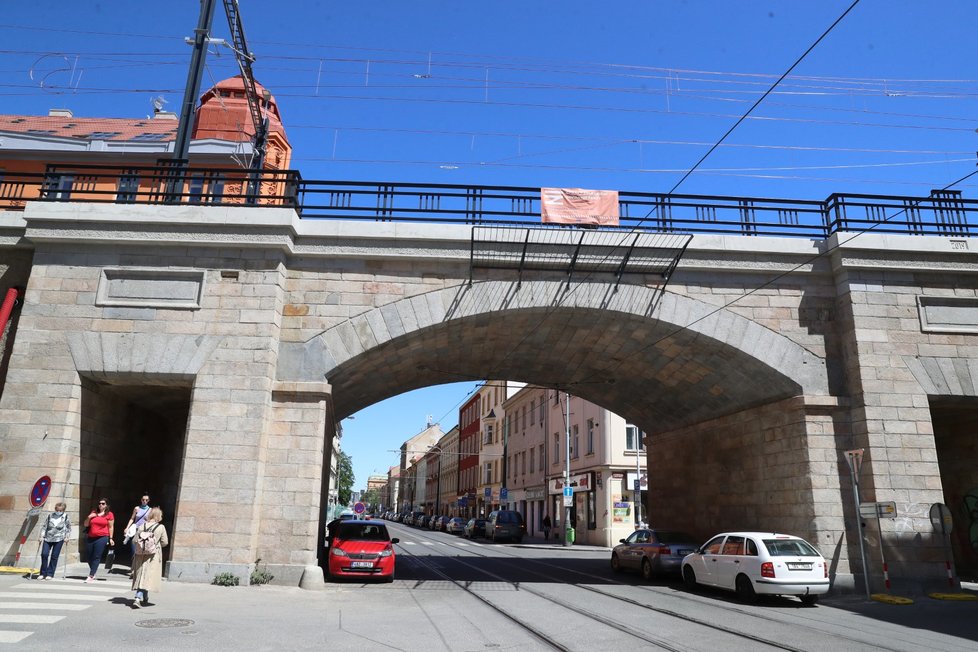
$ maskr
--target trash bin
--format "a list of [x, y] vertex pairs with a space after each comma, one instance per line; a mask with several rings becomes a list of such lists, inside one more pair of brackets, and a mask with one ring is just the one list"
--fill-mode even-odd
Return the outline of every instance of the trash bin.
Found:
[[565, 531], [566, 539], [570, 544], [574, 544], [575, 540], [575, 529], [572, 527], [567, 527]]

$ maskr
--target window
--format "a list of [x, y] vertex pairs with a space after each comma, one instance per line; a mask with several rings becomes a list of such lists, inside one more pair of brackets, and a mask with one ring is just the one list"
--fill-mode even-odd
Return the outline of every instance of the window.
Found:
[[535, 425], [535, 412], [536, 404], [535, 400], [531, 400], [530, 407], [530, 425]]
[[545, 402], [542, 397], [539, 406], [539, 420], [542, 425], [544, 422], [544, 418]]
[[173, 133], [158, 133], [144, 132], [131, 138], [132, 141], [158, 141], [169, 140], [173, 137]]
[[484, 440], [486, 444], [491, 444], [493, 440], [493, 424], [487, 424], [485, 431], [485, 438]]
[[572, 426], [571, 456], [573, 458], [579, 457], [579, 430], [577, 425]]
[[527, 406], [524, 404], [522, 408], [522, 428], [524, 431], [527, 427]]
[[635, 426], [631, 425], [626, 425], [626, 436], [625, 449], [628, 451], [633, 451], [644, 450], [645, 448], [641, 441], [642, 437], [641, 431]]
[[529, 452], [530, 452], [530, 462], [529, 467], [531, 471], [532, 472], [535, 468], [536, 464], [535, 463], [535, 454], [536, 450], [535, 448], [531, 448]]
[[560, 451], [559, 442], [559, 434], [554, 432], [553, 443], [553, 459], [552, 464], [559, 464], [559, 455]]
[[539, 444], [539, 464], [538, 471], [544, 471], [545, 469], [544, 463], [545, 459], [545, 454], [544, 444]]
[[62, 201], [70, 199], [71, 193], [74, 183], [74, 174], [58, 174], [46, 177], [44, 182], [47, 191], [46, 196], [50, 199], [62, 200]]
[[492, 484], [492, 464], [493, 463], [489, 462], [485, 464], [485, 477], [484, 484]]
[[594, 454], [594, 423], [593, 419], [587, 419], [587, 454]]
[[521, 463], [521, 475], [525, 475], [527, 470], [526, 461], [526, 450], [521, 453], [522, 462]]

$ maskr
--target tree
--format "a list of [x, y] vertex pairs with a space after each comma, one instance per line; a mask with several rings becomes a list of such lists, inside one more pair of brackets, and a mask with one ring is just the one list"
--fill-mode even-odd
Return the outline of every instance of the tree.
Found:
[[371, 511], [377, 511], [381, 500], [380, 491], [374, 487], [365, 491], [361, 497], [361, 501], [370, 508]]
[[337, 451], [337, 467], [338, 501], [340, 505], [349, 505], [352, 494], [352, 490], [355, 480], [352, 465], [352, 457], [342, 451]]

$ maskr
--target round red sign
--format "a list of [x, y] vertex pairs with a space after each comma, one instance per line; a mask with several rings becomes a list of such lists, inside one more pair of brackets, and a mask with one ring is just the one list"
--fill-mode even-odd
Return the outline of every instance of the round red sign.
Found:
[[360, 502], [357, 502], [354, 506], [354, 510], [357, 514], [361, 514], [365, 511], [365, 507], [364, 503]]
[[38, 508], [44, 504], [49, 495], [51, 487], [51, 481], [50, 477], [45, 475], [38, 479], [35, 483], [30, 494], [30, 500], [32, 507]]

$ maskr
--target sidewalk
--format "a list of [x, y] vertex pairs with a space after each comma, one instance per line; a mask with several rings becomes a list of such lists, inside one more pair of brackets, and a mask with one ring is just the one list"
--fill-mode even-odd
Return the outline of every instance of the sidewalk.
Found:
[[609, 552], [613, 549], [610, 547], [586, 544], [575, 543], [571, 546], [564, 546], [563, 538], [547, 540], [541, 536], [525, 535], [521, 544], [513, 544], [520, 548], [557, 549], [568, 550], [602, 552]]

